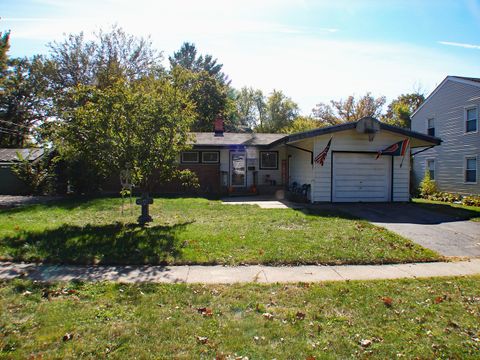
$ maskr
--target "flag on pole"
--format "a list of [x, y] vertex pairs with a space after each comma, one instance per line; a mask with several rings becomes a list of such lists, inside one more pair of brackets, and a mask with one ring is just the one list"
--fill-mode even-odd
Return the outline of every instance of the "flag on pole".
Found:
[[376, 158], [377, 159], [382, 155], [403, 156], [404, 156], [407, 148], [408, 146], [409, 140], [408, 138], [406, 139], [401, 141], [393, 144], [384, 149], [385, 150], [378, 151]]
[[378, 151], [376, 158], [377, 160], [381, 155], [402, 156], [402, 160], [400, 166], [401, 167], [402, 167], [404, 158], [406, 153], [406, 151], [409, 145], [409, 138], [407, 138], [403, 140], [393, 144], [386, 148], [380, 151]]
[[331, 137], [324, 150], [318, 154], [315, 158], [315, 162], [321, 165], [322, 167], [324, 164], [324, 162], [328, 153], [333, 137]]

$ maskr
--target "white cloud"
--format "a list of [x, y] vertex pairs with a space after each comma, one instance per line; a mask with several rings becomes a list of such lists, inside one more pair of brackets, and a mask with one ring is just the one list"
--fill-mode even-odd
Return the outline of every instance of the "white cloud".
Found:
[[437, 42], [443, 45], [445, 45], [459, 47], [470, 49], [479, 49], [480, 51], [480, 45], [464, 43], [453, 42], [445, 41], [439, 41]]

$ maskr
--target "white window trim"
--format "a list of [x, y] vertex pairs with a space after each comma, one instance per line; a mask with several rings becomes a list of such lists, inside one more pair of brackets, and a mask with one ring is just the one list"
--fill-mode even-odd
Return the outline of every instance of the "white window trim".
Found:
[[[184, 164], [195, 164], [199, 163], [199, 152], [197, 151], [183, 151], [185, 152], [181, 152], [181, 163]], [[196, 161], [185, 161], [183, 157], [185, 153], [195, 153], [197, 158]]]
[[430, 171], [430, 169], [428, 165], [429, 161], [433, 161], [433, 163], [434, 179], [430, 179], [433, 181], [436, 181], [437, 179], [437, 167], [435, 158], [426, 158], [425, 161], [425, 167], [426, 171]]
[[[215, 151], [211, 150], [213, 151], [202, 151], [201, 154], [201, 162], [205, 164], [218, 164], [220, 161], [220, 153], [219, 151]], [[215, 153], [217, 155], [217, 159], [214, 161], [205, 161], [204, 158], [204, 154], [206, 154], [207, 153]]]
[[[479, 113], [478, 106], [474, 105], [470, 106], [468, 106], [464, 108], [464, 133], [467, 134], [473, 134], [478, 133], [479, 117]], [[468, 110], [472, 110], [475, 109], [476, 111], [476, 130], [474, 131], [467, 132], [467, 114]]]
[[[478, 182], [478, 159], [476, 155], [466, 155], [464, 159], [464, 163], [463, 180], [464, 184], [469, 185], [476, 185]], [[467, 182], [466, 180], [467, 162], [468, 159], [475, 159], [476, 169], [475, 167], [476, 177], [476, 181], [474, 182]]]

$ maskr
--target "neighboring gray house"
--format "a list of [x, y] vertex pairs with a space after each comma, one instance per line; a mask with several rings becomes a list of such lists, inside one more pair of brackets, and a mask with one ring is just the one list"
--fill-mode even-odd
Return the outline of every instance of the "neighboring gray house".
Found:
[[474, 78], [454, 76], [447, 76], [427, 98], [423, 104], [412, 114], [411, 127], [413, 131], [435, 136], [442, 139], [442, 144], [417, 154], [413, 153], [413, 175], [414, 185], [418, 186], [424, 175], [426, 170], [430, 171], [430, 176], [435, 180], [438, 190], [448, 192], [464, 194], [480, 194], [479, 170], [480, 152], [479, 115], [480, 103], [480, 78]]
[[0, 148], [0, 195], [13, 195], [28, 194], [29, 191], [25, 184], [13, 173], [12, 166], [19, 161], [18, 154], [19, 152], [24, 159], [28, 159], [33, 162], [41, 158], [44, 153], [44, 150], [40, 148], [34, 148], [30, 149], [26, 148], [20, 149], [12, 149]]

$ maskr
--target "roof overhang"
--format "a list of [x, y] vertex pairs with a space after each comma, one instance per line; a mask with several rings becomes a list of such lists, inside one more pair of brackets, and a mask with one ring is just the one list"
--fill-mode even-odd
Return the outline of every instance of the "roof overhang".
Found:
[[318, 136], [335, 133], [336, 132], [356, 129], [358, 123], [366, 119], [370, 119], [378, 123], [380, 130], [384, 130], [410, 138], [412, 148], [419, 147], [423, 147], [440, 145], [442, 141], [440, 138], [394, 126], [381, 122], [373, 118], [363, 118], [357, 121], [321, 128], [289, 135], [270, 144], [271, 147], [281, 144], [287, 144], [306, 139]]

